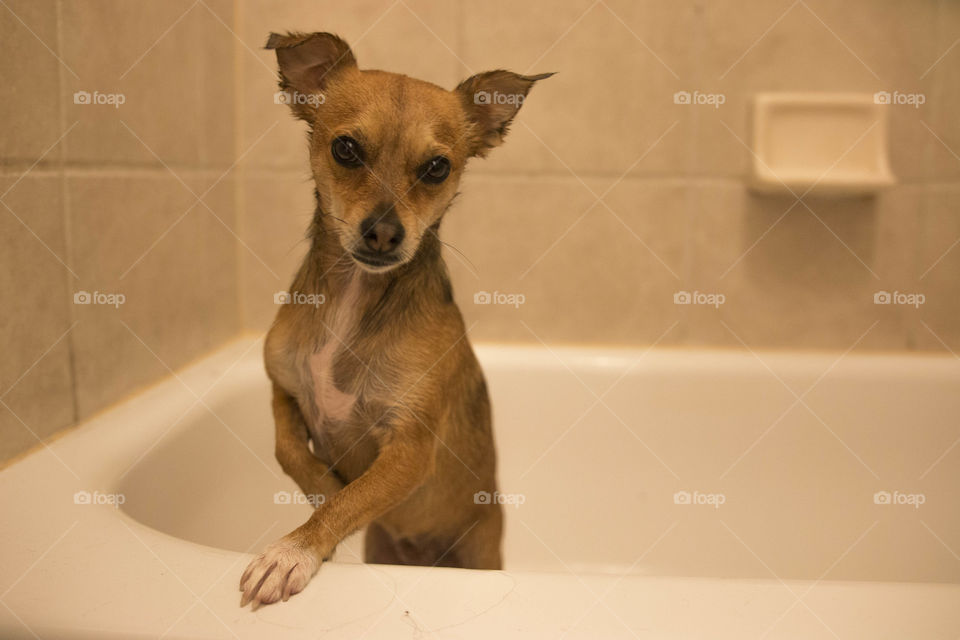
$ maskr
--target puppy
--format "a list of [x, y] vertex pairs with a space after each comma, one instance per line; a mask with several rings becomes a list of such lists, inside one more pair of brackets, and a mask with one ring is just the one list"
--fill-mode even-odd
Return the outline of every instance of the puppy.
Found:
[[442, 217], [453, 201], [467, 160], [498, 146], [532, 85], [552, 74], [526, 76], [500, 70], [474, 75], [452, 91], [399, 74], [359, 69], [348, 44], [330, 33], [271, 34], [266, 47], [277, 51], [281, 90], [294, 115], [309, 124], [310, 169], [315, 183], [316, 209], [309, 232], [311, 247], [291, 286], [291, 302], [281, 306], [264, 345], [265, 366], [272, 384], [277, 460], [307, 495], [325, 496], [306, 523], [270, 546], [248, 566], [240, 581], [241, 606], [271, 603], [301, 591], [343, 538], [365, 526], [365, 562], [494, 569], [501, 567], [502, 510], [488, 499], [497, 490], [495, 453], [487, 388], [452, 293], [437, 233]]

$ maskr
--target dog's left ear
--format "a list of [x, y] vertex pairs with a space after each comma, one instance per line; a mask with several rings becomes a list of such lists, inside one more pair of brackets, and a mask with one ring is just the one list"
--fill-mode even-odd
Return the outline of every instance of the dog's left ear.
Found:
[[532, 76], [526, 76], [503, 70], [496, 70], [475, 75], [460, 83], [455, 90], [476, 130], [470, 155], [485, 156], [490, 149], [501, 144], [509, 126], [535, 82], [550, 77], [554, 73], [545, 73]]
[[315, 121], [318, 103], [322, 101], [323, 90], [335, 76], [343, 70], [351, 67], [356, 68], [357, 64], [349, 45], [335, 34], [319, 33], [290, 33], [284, 34], [270, 33], [265, 49], [275, 49], [280, 73], [279, 87], [286, 93], [285, 100], [295, 115], [311, 124]]

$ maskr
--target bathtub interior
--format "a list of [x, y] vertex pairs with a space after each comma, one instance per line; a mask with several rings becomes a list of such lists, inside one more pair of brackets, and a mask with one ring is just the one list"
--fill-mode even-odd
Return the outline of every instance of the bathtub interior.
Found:
[[[960, 563], [949, 549], [960, 549], [958, 448], [952, 450], [960, 407], [960, 369], [955, 361], [935, 357], [790, 355], [671, 350], [554, 350], [486, 345], [478, 349], [493, 400], [500, 482], [507, 518], [504, 552], [507, 570], [747, 578], [858, 580], [912, 582], [960, 582]], [[273, 459], [273, 426], [266, 380], [255, 351], [130, 468], [116, 486], [127, 497], [123, 509], [135, 519], [170, 535], [213, 547], [253, 553], [309, 517], [310, 505], [276, 503], [277, 491], [296, 496], [297, 489]], [[924, 496], [922, 506], [876, 504], [873, 494], [882, 491]], [[359, 534], [339, 546], [334, 562], [357, 562], [362, 554]], [[676, 504], [676, 493], [685, 491], [703, 504]]]

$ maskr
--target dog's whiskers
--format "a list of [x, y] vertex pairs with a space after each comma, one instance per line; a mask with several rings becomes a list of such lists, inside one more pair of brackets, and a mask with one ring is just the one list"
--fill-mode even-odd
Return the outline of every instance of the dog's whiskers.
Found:
[[445, 246], [448, 247], [457, 253], [465, 260], [469, 263], [472, 271], [476, 274], [477, 270], [476, 266], [462, 251], [452, 244], [441, 239], [437, 235], [437, 239]]

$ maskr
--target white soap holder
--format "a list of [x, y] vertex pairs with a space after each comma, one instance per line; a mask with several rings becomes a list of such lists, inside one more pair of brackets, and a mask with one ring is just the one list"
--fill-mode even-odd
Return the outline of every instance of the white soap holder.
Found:
[[843, 93], [762, 93], [755, 96], [753, 118], [753, 138], [754, 154], [751, 186], [756, 190], [769, 193], [793, 193], [799, 196], [809, 191], [821, 195], [860, 195], [873, 193], [895, 183], [888, 164], [886, 105], [875, 102], [873, 94]]

